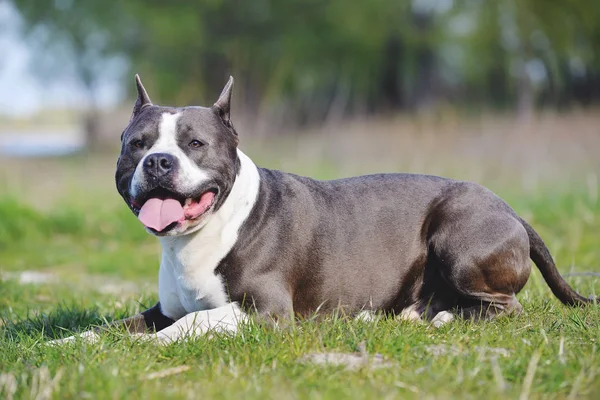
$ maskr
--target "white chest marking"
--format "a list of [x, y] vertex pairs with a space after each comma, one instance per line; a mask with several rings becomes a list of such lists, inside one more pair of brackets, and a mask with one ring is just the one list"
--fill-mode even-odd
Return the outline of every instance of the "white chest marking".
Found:
[[189, 313], [223, 306], [229, 302], [225, 287], [220, 277], [215, 274], [215, 270], [219, 263], [229, 252], [237, 240], [240, 228], [248, 216], [257, 199], [260, 179], [257, 167], [245, 154], [238, 150], [238, 155], [241, 165], [240, 171], [229, 195], [218, 211], [209, 217], [208, 222], [199, 230], [188, 235], [160, 238], [163, 251], [159, 275], [159, 296], [162, 313], [173, 319], [178, 319]]
[[158, 139], [139, 162], [134, 173], [131, 183], [130, 193], [134, 198], [144, 177], [143, 165], [147, 157], [152, 154], [161, 153], [166, 153], [172, 155], [178, 160], [180, 167], [174, 183], [180, 192], [191, 192], [203, 182], [209, 179], [209, 176], [187, 157], [177, 142], [177, 122], [181, 115], [180, 113], [173, 114], [167, 113], [163, 113], [159, 126], [159, 135]]

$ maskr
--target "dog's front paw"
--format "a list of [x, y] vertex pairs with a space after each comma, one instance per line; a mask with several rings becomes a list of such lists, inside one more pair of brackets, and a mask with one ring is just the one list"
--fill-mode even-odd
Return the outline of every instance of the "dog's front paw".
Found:
[[85, 342], [90, 344], [94, 343], [98, 341], [99, 336], [96, 332], [92, 331], [87, 331], [80, 334], [60, 339], [53, 340], [46, 343], [51, 346], [60, 346], [65, 344], [74, 342], [78, 340], [81, 340]]

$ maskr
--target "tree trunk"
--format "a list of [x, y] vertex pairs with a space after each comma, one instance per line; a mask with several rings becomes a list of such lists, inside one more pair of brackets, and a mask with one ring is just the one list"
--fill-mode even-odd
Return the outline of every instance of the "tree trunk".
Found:
[[88, 151], [96, 151], [99, 149], [101, 140], [101, 133], [100, 114], [96, 107], [91, 107], [85, 114], [83, 123], [84, 127], [85, 139], [85, 146]]
[[533, 113], [535, 98], [533, 84], [526, 69], [526, 61], [523, 56], [519, 61], [517, 81], [517, 117], [521, 120], [528, 121]]
[[431, 43], [430, 35], [433, 25], [433, 16], [431, 12], [417, 12], [413, 14], [413, 22], [419, 35], [422, 39], [416, 52], [417, 73], [414, 100], [414, 106], [417, 111], [429, 110], [434, 104], [436, 99], [435, 87], [436, 89], [436, 60], [434, 50]]

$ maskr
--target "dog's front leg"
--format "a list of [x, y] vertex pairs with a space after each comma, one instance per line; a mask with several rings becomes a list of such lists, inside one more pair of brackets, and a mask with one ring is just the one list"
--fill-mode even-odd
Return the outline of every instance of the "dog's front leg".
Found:
[[159, 301], [155, 306], [136, 315], [125, 319], [114, 321], [108, 324], [91, 329], [80, 334], [52, 341], [48, 343], [54, 345], [75, 341], [78, 337], [88, 342], [92, 343], [97, 341], [101, 332], [111, 329], [126, 329], [129, 333], [133, 335], [159, 331], [166, 328], [176, 322], [161, 312]]
[[213, 332], [236, 333], [240, 323], [247, 321], [248, 317], [240, 308], [236, 303], [230, 303], [224, 306], [212, 309], [199, 311], [188, 314], [167, 327], [153, 334], [149, 334], [143, 335], [143, 339], [156, 340], [164, 344], [171, 343], [183, 339], [191, 338]]

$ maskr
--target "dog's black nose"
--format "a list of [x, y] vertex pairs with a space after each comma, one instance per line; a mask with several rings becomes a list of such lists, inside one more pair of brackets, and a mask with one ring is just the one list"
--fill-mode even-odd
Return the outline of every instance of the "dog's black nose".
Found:
[[146, 173], [157, 178], [159, 178], [168, 174], [174, 169], [175, 163], [175, 159], [172, 155], [165, 153], [155, 153], [147, 156], [144, 162], [143, 166]]

